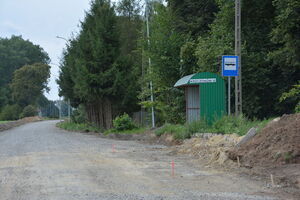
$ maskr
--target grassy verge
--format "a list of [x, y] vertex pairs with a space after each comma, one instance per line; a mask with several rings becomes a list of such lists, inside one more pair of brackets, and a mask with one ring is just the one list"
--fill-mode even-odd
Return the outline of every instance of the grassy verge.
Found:
[[60, 128], [71, 131], [88, 132], [101, 132], [101, 129], [95, 126], [83, 123], [77, 124], [79, 123], [70, 122], [66, 121], [64, 122], [59, 123], [56, 125]]
[[3, 124], [9, 122], [11, 121], [0, 121], [0, 124]]
[[[104, 132], [101, 129], [95, 126], [84, 123], [77, 123], [66, 121], [59, 123], [56, 125], [60, 128], [71, 131], [86, 132], [98, 132], [96, 133]], [[119, 131], [115, 129], [111, 129], [104, 131], [105, 136], [106, 135], [115, 133], [122, 134], [137, 134], [144, 133], [146, 130], [146, 128], [134, 128], [136, 129]]]
[[127, 130], [119, 131], [115, 129], [110, 129], [104, 132], [105, 135], [117, 133], [118, 134], [139, 134], [143, 133], [148, 129], [144, 128], [135, 128], [131, 130]]
[[160, 136], [164, 134], [169, 134], [173, 135], [175, 139], [183, 139], [191, 137], [188, 135], [187, 128], [183, 125], [177, 125], [169, 124], [165, 124], [164, 126], [156, 130], [155, 134], [158, 136]]
[[255, 127], [259, 130], [261, 130], [271, 119], [261, 121], [259, 120], [250, 120], [243, 116], [237, 116], [239, 117], [233, 116], [225, 116], [218, 120], [209, 127], [208, 128], [212, 133], [216, 133], [229, 134], [235, 133], [241, 136], [245, 135], [248, 131], [250, 128]]
[[44, 117], [41, 119], [45, 121], [50, 120], [59, 120], [59, 118], [54, 118]]
[[175, 139], [184, 139], [189, 138], [196, 133], [214, 133], [227, 134], [231, 134], [235, 133], [241, 136], [245, 135], [249, 129], [253, 127], [257, 127], [259, 131], [272, 119], [262, 121], [256, 120], [249, 120], [242, 116], [234, 117], [236, 116], [225, 116], [210, 125], [203, 121], [197, 121], [184, 125], [180, 125], [166, 124], [155, 132], [158, 137], [164, 134], [169, 134], [173, 135]]

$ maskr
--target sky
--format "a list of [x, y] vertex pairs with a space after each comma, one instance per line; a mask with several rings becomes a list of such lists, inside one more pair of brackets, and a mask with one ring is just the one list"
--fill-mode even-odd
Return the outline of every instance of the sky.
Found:
[[76, 34], [78, 32], [80, 20], [84, 20], [85, 11], [88, 11], [90, 6], [90, 0], [0, 0], [0, 37], [11, 37], [11, 35], [22, 35], [23, 39], [29, 40], [35, 44], [39, 45], [48, 53], [51, 60], [51, 77], [49, 82], [50, 92], [45, 94], [48, 99], [54, 100], [58, 100], [58, 87], [55, 81], [59, 74], [59, 69], [58, 65], [66, 42], [62, 39], [57, 39], [56, 36], [63, 37], [67, 39], [70, 38], [72, 33]]

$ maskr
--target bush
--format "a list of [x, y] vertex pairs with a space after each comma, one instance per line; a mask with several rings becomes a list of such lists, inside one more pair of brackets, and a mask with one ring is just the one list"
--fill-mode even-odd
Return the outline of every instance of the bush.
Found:
[[82, 124], [87, 122], [87, 119], [85, 110], [83, 106], [79, 106], [77, 110], [76, 108], [75, 112], [74, 110], [71, 116], [72, 123], [73, 122], [78, 124]]
[[7, 105], [3, 108], [1, 113], [0, 116], [0, 120], [15, 120], [19, 119], [19, 116], [22, 111], [22, 109], [19, 105], [15, 104], [16, 105]]
[[113, 124], [114, 128], [118, 131], [128, 130], [132, 130], [132, 129], [136, 128], [136, 126], [133, 122], [131, 118], [130, 118], [128, 114], [124, 113], [123, 115], [117, 117], [113, 120]]
[[24, 111], [20, 114], [20, 118], [29, 117], [36, 116], [37, 114], [37, 109], [36, 107], [32, 105], [30, 105], [26, 106], [23, 110]]

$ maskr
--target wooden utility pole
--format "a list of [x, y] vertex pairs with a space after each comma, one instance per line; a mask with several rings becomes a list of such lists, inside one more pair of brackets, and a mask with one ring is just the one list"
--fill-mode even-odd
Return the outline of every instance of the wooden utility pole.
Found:
[[242, 73], [241, 54], [241, 0], [235, 0], [235, 53], [239, 58], [239, 76], [235, 77], [235, 114], [238, 115], [242, 114]]

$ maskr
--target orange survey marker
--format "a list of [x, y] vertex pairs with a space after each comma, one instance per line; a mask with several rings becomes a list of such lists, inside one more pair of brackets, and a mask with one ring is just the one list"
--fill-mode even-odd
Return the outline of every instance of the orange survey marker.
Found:
[[171, 162], [172, 176], [174, 176], [175, 172], [175, 165], [174, 161]]

